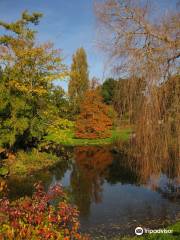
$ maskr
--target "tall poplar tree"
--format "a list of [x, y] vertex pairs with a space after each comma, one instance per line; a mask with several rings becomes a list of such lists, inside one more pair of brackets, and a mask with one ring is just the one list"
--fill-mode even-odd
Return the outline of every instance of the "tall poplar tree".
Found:
[[79, 107], [82, 100], [85, 92], [88, 88], [89, 84], [89, 76], [88, 69], [87, 56], [85, 51], [83, 48], [79, 48], [73, 56], [72, 61], [71, 69], [70, 78], [68, 89], [68, 91], [72, 107], [72, 112], [75, 114], [79, 113]]

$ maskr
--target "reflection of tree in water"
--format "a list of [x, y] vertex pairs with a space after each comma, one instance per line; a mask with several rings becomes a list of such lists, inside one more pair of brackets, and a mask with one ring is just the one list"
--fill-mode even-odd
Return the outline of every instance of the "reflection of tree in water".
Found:
[[160, 193], [163, 197], [169, 199], [171, 201], [175, 202], [180, 199], [180, 181], [178, 185], [176, 183], [176, 178], [175, 181], [170, 179], [168, 179], [167, 183], [164, 188], [163, 188], [156, 186], [156, 191]]
[[[126, 161], [122, 160], [120, 164], [124, 166], [124, 162], [126, 167], [127, 171], [123, 170], [124, 171], [123, 175], [128, 176], [129, 171], [129, 176], [133, 173], [136, 177], [137, 183], [145, 186], [149, 188], [154, 191], [161, 193], [165, 197], [172, 199], [176, 199], [180, 197], [180, 162], [176, 155], [171, 155], [171, 158], [163, 159], [158, 159], [151, 156], [144, 158], [139, 156], [133, 151], [126, 146], [124, 150], [127, 154], [125, 160]], [[124, 160], [123, 155], [122, 154], [122, 158]], [[120, 154], [121, 157], [121, 151]], [[123, 147], [122, 150], [123, 151]]]
[[58, 163], [50, 169], [40, 171], [29, 176], [24, 177], [18, 176], [14, 177], [10, 177], [7, 181], [7, 183], [9, 191], [9, 197], [13, 199], [18, 198], [22, 196], [29, 195], [30, 197], [34, 191], [34, 184], [40, 181], [41, 181], [47, 191], [49, 187], [50, 187], [53, 181], [53, 177], [55, 176], [56, 180], [61, 180], [66, 172], [70, 167], [71, 163], [70, 151], [66, 151], [63, 155]]
[[[151, 177], [148, 184], [145, 184], [152, 190], [158, 192], [162, 195], [162, 197], [166, 198], [173, 202], [179, 201], [180, 197], [180, 178], [179, 176], [170, 178], [169, 179], [168, 175], [165, 175], [161, 173], [157, 174], [159, 175], [155, 175], [151, 176]], [[164, 181], [161, 181], [162, 180]]]
[[52, 181], [52, 174], [47, 170], [43, 170], [33, 175], [26, 177], [16, 176], [18, 177], [11, 177], [7, 180], [7, 184], [9, 191], [9, 198], [12, 199], [16, 199], [20, 197], [22, 197], [26, 195], [31, 196], [34, 191], [34, 184], [38, 182], [36, 181], [42, 181], [42, 182], [45, 187], [45, 189], [48, 189], [49, 186]]
[[[163, 163], [159, 174], [153, 174], [150, 179], [149, 184], [150, 188], [154, 191], [156, 191], [160, 193], [164, 198], [168, 198], [171, 201], [178, 201], [176, 200], [180, 199], [180, 165], [179, 161], [176, 160], [178, 159], [171, 159], [171, 161], [166, 162], [166, 164]], [[162, 177], [163, 175], [163, 180], [161, 184], [160, 180]]]
[[90, 206], [92, 201], [97, 202], [95, 203], [101, 202], [102, 198], [102, 188], [103, 180], [107, 173], [107, 167], [111, 164], [112, 160], [112, 155], [108, 148], [97, 147], [91, 146], [84, 146], [80, 147], [76, 147], [74, 150], [74, 157], [75, 163], [73, 166], [73, 170], [71, 176], [71, 184], [75, 203], [79, 208], [81, 215], [86, 216], [89, 214]]
[[68, 155], [68, 157], [64, 156], [64, 159], [57, 164], [56, 165], [52, 171], [55, 176], [56, 180], [61, 180], [64, 176], [66, 172], [66, 171], [71, 169], [71, 158], [69, 152], [67, 153]]
[[125, 153], [123, 151], [121, 152], [113, 155], [113, 160], [111, 164], [108, 169], [108, 173], [106, 177], [107, 182], [112, 183], [110, 184], [115, 184], [119, 182], [123, 183], [121, 184], [126, 183], [137, 184], [139, 179], [138, 180], [138, 175], [137, 173], [129, 163], [128, 165], [128, 160], [129, 156]]
[[[140, 170], [139, 173], [141, 178], [142, 184], [143, 182], [146, 186], [148, 181], [150, 182], [148, 184], [151, 189], [151, 190], [160, 192], [162, 195], [167, 197], [171, 199], [178, 197], [179, 193], [180, 185], [180, 165], [179, 160], [178, 162], [176, 158], [174, 159], [167, 159], [166, 161], [163, 159], [158, 161], [155, 159], [146, 160], [142, 161], [142, 159], [140, 165], [138, 164]], [[161, 186], [160, 181], [163, 175], [167, 177], [164, 177], [164, 182]]]

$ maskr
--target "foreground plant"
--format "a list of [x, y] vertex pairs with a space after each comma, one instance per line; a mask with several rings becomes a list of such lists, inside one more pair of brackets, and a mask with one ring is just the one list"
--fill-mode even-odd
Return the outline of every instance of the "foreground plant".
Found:
[[[36, 190], [32, 197], [25, 197], [17, 200], [13, 202], [10, 202], [7, 197], [3, 197], [0, 201], [0, 239], [9, 240], [15, 239], [20, 240], [26, 239], [26, 240], [37, 239], [39, 240], [44, 239], [71, 240], [69, 239], [78, 240], [87, 240], [90, 238], [79, 233], [79, 223], [78, 218], [79, 214], [77, 209], [71, 205], [66, 201], [66, 196], [62, 189], [59, 185], [54, 186], [46, 193], [42, 185], [40, 184], [36, 184], [35, 187]], [[57, 209], [49, 203], [56, 199], [60, 200]]]

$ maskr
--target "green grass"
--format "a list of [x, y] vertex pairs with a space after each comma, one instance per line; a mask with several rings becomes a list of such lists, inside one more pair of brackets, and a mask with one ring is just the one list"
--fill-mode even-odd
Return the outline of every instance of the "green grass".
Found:
[[38, 150], [34, 149], [30, 152], [19, 151], [16, 155], [16, 157], [15, 161], [12, 162], [14, 163], [9, 164], [10, 171], [10, 175], [15, 175], [24, 176], [31, 173], [47, 168], [57, 163], [57, 162], [61, 160], [56, 156], [55, 155], [43, 152], [38, 152]]
[[177, 222], [177, 223], [166, 228], [166, 229], [173, 230], [173, 232], [169, 234], [158, 233], [150, 234], [143, 234], [142, 236], [126, 237], [118, 237], [110, 239], [112, 240], [179, 240], [180, 238], [180, 222]]
[[131, 128], [127, 128], [123, 129], [120, 129], [112, 130], [112, 136], [108, 138], [102, 139], [83, 139], [75, 138], [73, 130], [63, 130], [53, 133], [52, 133], [47, 136], [46, 136], [45, 140], [51, 142], [51, 141], [57, 143], [57, 144], [61, 144], [65, 146], [77, 146], [96, 145], [100, 145], [111, 144], [117, 140], [127, 141], [129, 138], [131, 132]]

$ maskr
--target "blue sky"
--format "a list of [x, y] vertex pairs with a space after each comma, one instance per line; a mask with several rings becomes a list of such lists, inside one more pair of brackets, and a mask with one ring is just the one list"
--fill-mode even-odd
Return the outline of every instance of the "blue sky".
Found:
[[[0, 0], [0, 19], [6, 21], [12, 21], [18, 19], [22, 11], [26, 9], [30, 11], [36, 11], [42, 12], [44, 16], [41, 21], [39, 26], [37, 27], [38, 33], [38, 37], [39, 41], [50, 41], [55, 44], [55, 48], [59, 48], [63, 50], [63, 54], [65, 59], [65, 63], [70, 66], [71, 62], [72, 54], [80, 47], [84, 47], [87, 53], [89, 66], [90, 77], [96, 76], [102, 80], [104, 79], [104, 77], [110, 75], [105, 67], [105, 56], [100, 52], [96, 46], [96, 26], [94, 14], [93, 9], [93, 0]], [[157, 4], [157, 11], [161, 12], [166, 9], [175, 8], [177, 0], [151, 0]], [[67, 83], [62, 83], [63, 86], [66, 90], [67, 86]]]

